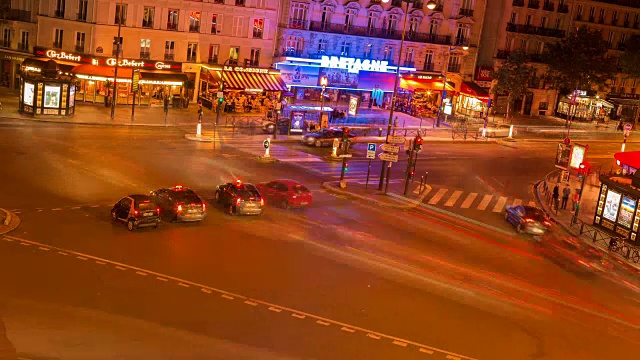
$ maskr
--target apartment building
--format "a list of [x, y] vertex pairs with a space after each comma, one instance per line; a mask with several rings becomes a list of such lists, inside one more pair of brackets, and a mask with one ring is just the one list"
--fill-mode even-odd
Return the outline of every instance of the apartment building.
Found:
[[0, 86], [7, 87], [13, 89], [18, 89], [19, 85], [19, 72], [21, 63], [32, 53], [36, 35], [37, 23], [37, 18], [34, 13], [33, 9], [37, 8], [38, 0], [0, 0], [0, 30], [2, 33], [2, 40], [0, 43]]

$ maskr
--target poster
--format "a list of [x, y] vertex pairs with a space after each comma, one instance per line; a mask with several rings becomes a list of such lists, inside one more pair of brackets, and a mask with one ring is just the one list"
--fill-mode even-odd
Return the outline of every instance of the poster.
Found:
[[59, 108], [60, 100], [60, 93], [61, 91], [59, 86], [51, 86], [45, 85], [44, 104], [44, 108]]
[[301, 111], [292, 111], [291, 114], [291, 120], [290, 133], [295, 133], [293, 132], [299, 133], [303, 131], [304, 122], [304, 118], [305, 112]]
[[571, 145], [568, 145], [563, 142], [558, 143], [556, 158], [555, 166], [562, 169], [566, 169], [568, 168], [571, 155]]
[[611, 190], [609, 190], [607, 194], [604, 208], [603, 217], [613, 222], [616, 222], [620, 201], [621, 195]]
[[359, 97], [351, 95], [350, 97], [348, 111], [348, 115], [352, 116], [356, 116], [358, 112], [359, 98]]
[[570, 166], [575, 169], [579, 168], [579, 165], [584, 162], [585, 155], [586, 151], [586, 147], [583, 145], [575, 144], [572, 148], [571, 155]]
[[70, 90], [69, 107], [73, 107], [74, 106], [75, 98], [75, 85], [71, 85]]
[[287, 86], [317, 86], [319, 83], [319, 68], [317, 67], [293, 65], [278, 65], [277, 67], [280, 71], [280, 75], [283, 80]]
[[[349, 73], [347, 69], [320, 68], [319, 73], [319, 77], [326, 76], [328, 80], [328, 86], [332, 87], [349, 88], [358, 88], [358, 73]], [[319, 83], [314, 84], [319, 86]]]
[[34, 84], [25, 82], [24, 85], [24, 94], [23, 101], [25, 105], [33, 106], [34, 94], [35, 87]]
[[367, 90], [376, 89], [380, 89], [387, 92], [393, 92], [394, 88], [394, 82], [396, 78], [396, 73], [385, 73], [379, 72], [365, 71], [361, 70], [358, 74], [358, 88]]
[[626, 228], [630, 228], [631, 226], [636, 207], [637, 201], [633, 199], [626, 196], [623, 196], [622, 202], [618, 219], [618, 224], [619, 224]]

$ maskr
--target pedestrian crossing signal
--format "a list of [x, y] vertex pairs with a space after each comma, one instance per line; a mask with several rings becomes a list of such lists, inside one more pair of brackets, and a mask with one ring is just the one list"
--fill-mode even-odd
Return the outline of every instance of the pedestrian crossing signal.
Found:
[[345, 162], [344, 166], [344, 170], [345, 172], [348, 171], [349, 166], [348, 162]]

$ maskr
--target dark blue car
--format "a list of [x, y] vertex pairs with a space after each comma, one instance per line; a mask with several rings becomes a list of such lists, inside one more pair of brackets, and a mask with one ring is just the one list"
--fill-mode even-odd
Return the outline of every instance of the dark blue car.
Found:
[[505, 220], [513, 225], [518, 233], [522, 233], [522, 232], [535, 235], [541, 235], [547, 232], [551, 225], [550, 219], [545, 215], [543, 211], [537, 208], [529, 206], [518, 205], [516, 206], [507, 206], [505, 213]]

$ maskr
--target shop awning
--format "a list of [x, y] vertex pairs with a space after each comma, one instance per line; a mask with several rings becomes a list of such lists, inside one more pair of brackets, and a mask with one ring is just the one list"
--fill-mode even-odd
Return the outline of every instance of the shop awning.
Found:
[[[26, 58], [22, 63], [22, 67], [28, 67], [40, 69], [44, 68], [45, 66], [52, 59], [46, 58]], [[63, 72], [70, 73], [75, 66], [77, 66], [77, 63], [67, 62], [59, 60], [54, 60], [58, 65], [59, 70]]]
[[[93, 80], [104, 81], [109, 79], [113, 79], [115, 71], [115, 67], [98, 66], [87, 64], [77, 65], [72, 69], [72, 73], [81, 78], [85, 78]], [[118, 79], [132, 79], [132, 68], [118, 67]]]
[[[400, 87], [404, 89], [415, 91], [416, 90], [431, 90], [442, 91], [443, 85], [442, 80], [438, 79], [410, 79], [400, 78]], [[446, 87], [447, 91], [455, 91], [455, 83], [451, 82], [447, 82]]]
[[632, 151], [630, 152], [619, 152], [614, 154], [615, 160], [620, 162], [620, 165], [626, 165], [631, 167], [635, 169], [640, 169], [640, 151]]
[[[278, 73], [256, 73], [229, 71], [224, 71], [225, 90], [256, 90], [258, 89], [268, 91], [288, 91], [286, 85]], [[214, 82], [219, 82], [222, 76], [222, 70], [209, 70], [209, 74]]]
[[489, 93], [474, 82], [468, 82], [466, 81], [462, 83], [460, 92], [466, 95], [471, 96], [483, 101], [488, 101], [489, 97]]

